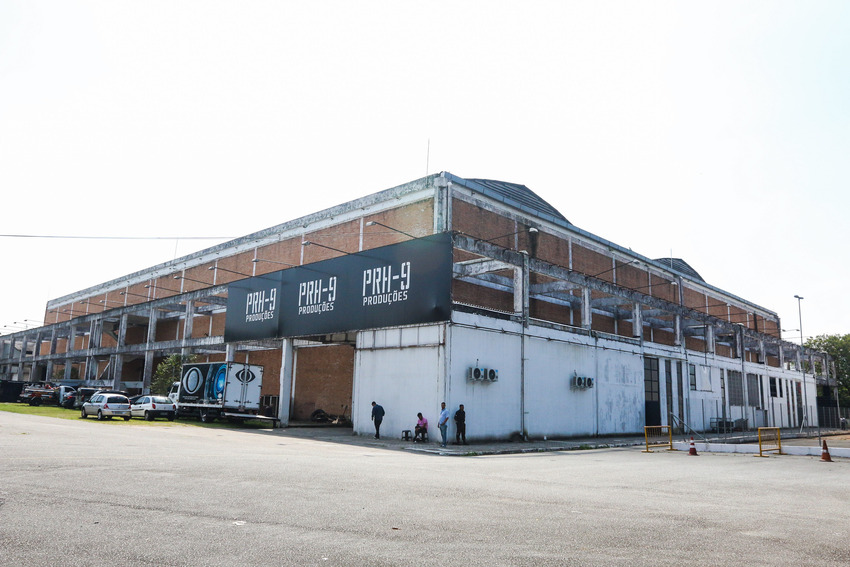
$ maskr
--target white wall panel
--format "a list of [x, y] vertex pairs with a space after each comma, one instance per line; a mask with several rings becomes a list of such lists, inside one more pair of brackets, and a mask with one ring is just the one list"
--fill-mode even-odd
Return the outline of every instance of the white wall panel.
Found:
[[[525, 339], [525, 374], [524, 397], [521, 375], [521, 354], [522, 336], [516, 333], [521, 327], [510, 328], [502, 321], [498, 332], [454, 326], [451, 345], [452, 361], [450, 406], [454, 411], [459, 403], [465, 403], [467, 414], [467, 433], [470, 438], [503, 438], [522, 431], [522, 409], [524, 405], [526, 431], [530, 437], [558, 437], [601, 434], [639, 433], [643, 426], [643, 361], [636, 348], [626, 352], [584, 344], [573, 344], [560, 340], [550, 340], [555, 336], [566, 337], [565, 333], [532, 327]], [[492, 385], [466, 381], [466, 370], [475, 365], [499, 369], [499, 381]], [[595, 388], [581, 390], [569, 387], [574, 373], [595, 378]], [[592, 338], [578, 337], [593, 342]]]
[[[520, 340], [517, 335], [494, 331], [456, 326], [452, 328], [451, 353], [451, 379], [446, 402], [452, 416], [462, 402], [465, 406], [468, 439], [505, 438], [521, 432], [520, 407]], [[499, 381], [492, 383], [471, 382], [467, 380], [468, 368], [476, 366], [497, 369], [499, 373]], [[454, 422], [450, 420], [449, 434], [453, 440], [455, 432]]]
[[598, 366], [597, 393], [598, 399], [597, 412], [599, 417], [598, 434], [603, 435], [630, 433], [642, 433], [645, 422], [644, 365], [642, 356], [632, 352], [623, 352], [610, 348], [597, 348], [594, 355], [598, 357]]
[[[470, 440], [503, 439], [526, 432], [530, 438], [631, 434], [641, 434], [645, 423], [644, 356], [676, 361], [685, 354], [677, 349], [609, 339], [602, 336], [531, 326], [525, 332], [516, 321], [455, 312], [452, 324], [388, 329], [359, 332], [356, 358], [353, 419], [356, 434], [373, 434], [370, 403], [374, 399], [383, 405], [387, 413], [382, 431], [387, 436], [399, 436], [403, 429], [412, 429], [419, 410], [429, 419], [431, 440], [439, 439], [437, 424], [440, 402], [445, 400], [452, 416], [462, 402], [467, 412], [467, 435]], [[763, 374], [768, 422], [773, 425], [789, 426], [785, 398], [769, 398], [767, 376], [800, 381], [801, 374], [776, 368], [766, 372], [763, 365], [704, 355], [689, 361], [696, 365], [698, 390], [690, 390], [687, 372], [688, 359], [683, 361], [684, 383], [683, 397], [689, 425], [699, 432], [709, 428], [711, 418], [723, 414], [720, 386], [720, 369]], [[467, 378], [470, 367], [498, 369], [499, 379], [494, 383], [471, 382]], [[576, 375], [595, 378], [594, 388], [579, 389], [571, 387], [571, 379]], [[816, 424], [814, 380], [806, 382], [811, 420]], [[726, 416], [731, 419], [740, 418], [741, 410], [727, 407]], [[454, 422], [450, 420], [449, 437], [455, 438]], [[661, 389], [666, 388], [662, 370]]]
[[[358, 333], [358, 348], [355, 360], [355, 381], [352, 417], [355, 434], [374, 435], [374, 429], [371, 419], [371, 401], [376, 401], [384, 407], [386, 413], [381, 430], [382, 436], [399, 437], [404, 429], [413, 429], [417, 419], [416, 414], [421, 411], [429, 421], [431, 436], [437, 435], [436, 422], [443, 391], [444, 346], [431, 346], [398, 348], [387, 348], [386, 345], [398, 345], [402, 333], [398, 328]], [[437, 330], [426, 333], [430, 337], [440, 337], [439, 324]], [[368, 344], [385, 348], [360, 348]]]

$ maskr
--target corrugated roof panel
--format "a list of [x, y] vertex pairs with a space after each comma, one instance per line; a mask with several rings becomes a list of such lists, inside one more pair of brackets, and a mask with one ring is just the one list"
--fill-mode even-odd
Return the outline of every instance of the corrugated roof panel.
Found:
[[706, 281], [686, 262], [680, 258], [658, 258], [653, 260], [658, 263], [669, 267], [674, 270], [703, 282]]
[[507, 204], [512, 204], [519, 205], [519, 207], [534, 213], [550, 216], [569, 222], [560, 212], [524, 185], [495, 180], [483, 179], [469, 179], [467, 180], [482, 186], [492, 192], [496, 193]]

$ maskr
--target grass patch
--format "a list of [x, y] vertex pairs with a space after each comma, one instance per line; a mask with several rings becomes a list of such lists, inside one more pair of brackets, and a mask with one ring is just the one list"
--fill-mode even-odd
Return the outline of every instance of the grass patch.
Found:
[[[110, 420], [106, 420], [102, 423], [118, 423], [126, 425], [155, 426], [189, 426], [222, 429], [271, 429], [271, 424], [265, 421], [249, 420], [242, 422], [216, 421], [211, 423], [203, 423], [193, 418], [184, 418], [173, 421], [161, 418], [151, 421], [146, 421], [139, 417], [135, 417], [130, 420], [126, 421], [119, 417], [115, 417]], [[33, 406], [22, 403], [0, 403], [0, 411], [29, 415], [34, 415], [61, 419], [82, 420], [79, 409], [66, 409], [62, 407], [49, 405]], [[97, 421], [96, 416], [89, 416], [88, 420]]]
[[4, 411], [12, 413], [41, 416], [65, 419], [80, 419], [80, 414], [79, 410], [71, 410], [56, 406], [47, 405], [33, 406], [23, 403], [0, 403], [0, 411]]

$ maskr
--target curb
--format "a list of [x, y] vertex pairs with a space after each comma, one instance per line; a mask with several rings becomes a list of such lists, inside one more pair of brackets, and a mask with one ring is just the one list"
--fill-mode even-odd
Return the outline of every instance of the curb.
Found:
[[[759, 454], [759, 449], [758, 445], [742, 445], [710, 443], [695, 443], [697, 450], [701, 452], [720, 453]], [[820, 457], [822, 454], [822, 446], [812, 447], [793, 445], [786, 445], [782, 447], [782, 455], [799, 456], [815, 456]], [[850, 448], [842, 448], [834, 447], [829, 449], [831, 457], [850, 458]], [[673, 448], [678, 451], [689, 451], [689, 443], [679, 442], [673, 442]]]

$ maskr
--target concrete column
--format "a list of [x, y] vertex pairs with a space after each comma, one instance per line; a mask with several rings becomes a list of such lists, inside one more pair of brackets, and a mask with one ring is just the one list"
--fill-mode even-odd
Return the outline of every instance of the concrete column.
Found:
[[[195, 306], [194, 301], [187, 301], [183, 334], [183, 344], [186, 345], [187, 340], [191, 339], [193, 331], [193, 324], [195, 312]], [[191, 355], [189, 347], [184, 346], [181, 350], [181, 355], [185, 356]]]
[[149, 319], [147, 332], [146, 341], [149, 345], [155, 342], [156, 340], [157, 323], [159, 316], [159, 311], [155, 309], [151, 309], [151, 311], [149, 315]]
[[588, 288], [582, 288], [582, 308], [581, 312], [582, 320], [582, 328], [589, 330], [592, 328], [592, 320], [591, 297], [591, 290]]
[[[41, 378], [39, 374], [39, 370], [41, 365], [36, 361], [32, 361], [30, 365], [30, 372], [29, 376], [31, 381], [39, 381]], [[44, 379], [47, 381], [50, 381], [52, 377], [48, 376]]]
[[743, 359], [745, 354], [743, 329], [735, 331], [735, 357]]
[[104, 324], [105, 322], [102, 318], [97, 321], [96, 331], [97, 335], [96, 336], [96, 348], [100, 348], [103, 347], [103, 342]]
[[124, 356], [121, 352], [125, 345], [128, 320], [128, 314], [121, 315], [117, 340], [117, 349], [118, 353], [113, 356], [111, 361], [113, 372], [113, 389], [122, 389], [121, 384], [123, 381], [123, 368]]
[[[11, 359], [11, 348], [8, 340], [2, 339], [0, 342], [0, 359]], [[9, 371], [9, 364], [0, 364], [0, 378], [7, 380], [11, 380], [12, 378]]]
[[76, 338], [77, 332], [75, 324], [69, 324], [69, 332], [67, 345], [66, 349], [66, 353], [70, 351], [76, 350]]
[[443, 177], [437, 177], [434, 182], [435, 188], [435, 199], [433, 228], [435, 233], [440, 233], [446, 231], [448, 227], [452, 227], [451, 211], [450, 184], [448, 180]]
[[[53, 356], [56, 352], [56, 346], [57, 342], [56, 329], [52, 327], [50, 335], [50, 339], [49, 354]], [[54, 362], [52, 359], [47, 361], [46, 368], [46, 373], [50, 380], [51, 379], [54, 371]]]
[[117, 340], [117, 347], [120, 349], [125, 346], [129, 315], [124, 313], [121, 317], [119, 324], [119, 328]]
[[89, 332], [88, 351], [100, 345], [96, 342], [97, 336], [97, 320], [92, 320], [89, 325]]
[[522, 300], [524, 291], [523, 282], [523, 270], [520, 268], [514, 268], [513, 273], [513, 312], [517, 315], [521, 315], [524, 310], [524, 305]]
[[154, 351], [152, 350], [145, 350], [144, 363], [142, 379], [143, 384], [141, 389], [145, 393], [149, 393], [152, 379]]
[[706, 352], [714, 354], [715, 352], [715, 332], [714, 327], [710, 325], [706, 325], [705, 330], [705, 334]]
[[632, 335], [636, 338], [642, 338], [643, 330], [642, 311], [641, 304], [635, 302], [632, 307], [632, 317], [633, 331]]
[[95, 343], [97, 335], [97, 321], [94, 320], [90, 322], [89, 329], [89, 338], [86, 353], [85, 363], [86, 363], [84, 380], [93, 380], [98, 378], [97, 371], [97, 362], [92, 355], [92, 350], [96, 345]]
[[285, 427], [289, 425], [291, 405], [292, 387], [294, 364], [294, 352], [292, 339], [283, 339], [281, 348], [282, 356], [280, 376], [280, 384], [278, 408], [278, 416], [281, 426]]
[[159, 313], [156, 309], [151, 309], [149, 317], [146, 341], [144, 366], [142, 379], [144, 392], [149, 392], [150, 388], [153, 371], [153, 366], [154, 352], [153, 347], [156, 337], [156, 333], [157, 321]]
[[[30, 374], [31, 380], [39, 380], [39, 375], [38, 370], [41, 365], [35, 359], [40, 355], [41, 345], [43, 336], [41, 332], [37, 332], [33, 342], [33, 351]], [[48, 374], [44, 380], [49, 381], [53, 378]]]
[[[682, 322], [682, 317], [679, 313], [675, 315], [674, 340], [674, 344], [677, 346], [681, 346], [685, 343], [684, 330]], [[677, 277], [677, 279], [671, 283], [676, 289], [679, 307], [684, 305], [684, 281], [681, 277]]]
[[[741, 358], [741, 373], [742, 381], [743, 403], [744, 413], [743, 417], [748, 419], [752, 422], [752, 417], [747, 413], [747, 409], [749, 406], [749, 388], [747, 368], [745, 341], [744, 328], [741, 328], [738, 333], [743, 352], [743, 356]], [[748, 424], [752, 427], [752, 423]]]
[[[35, 332], [37, 334], [27, 337], [26, 348], [22, 348], [23, 360], [23, 369], [30, 368], [29, 379], [31, 381], [37, 380], [34, 367], [34, 357], [38, 351], [39, 345], [39, 333]], [[27, 352], [31, 347], [34, 351], [32, 356]]]
[[513, 308], [514, 312], [522, 317], [525, 326], [527, 326], [530, 313], [529, 286], [529, 258], [527, 252], [523, 251], [523, 264], [522, 268], [515, 268], [513, 280], [514, 289], [513, 300]]
[[[9, 357], [7, 349], [9, 349], [8, 342], [10, 341], [4, 340], [0, 340], [0, 359], [8, 359]], [[11, 380], [12, 378], [9, 372], [9, 364], [0, 364], [0, 379], [7, 380]]]
[[28, 336], [24, 335], [22, 339], [21, 349], [20, 349], [18, 357], [17, 372], [17, 380], [21, 381], [24, 380], [24, 361], [27, 348], [28, 344]]
[[93, 357], [91, 355], [87, 355], [85, 361], [86, 366], [85, 369], [85, 380], [95, 380], [98, 378], [97, 371], [97, 360]]

